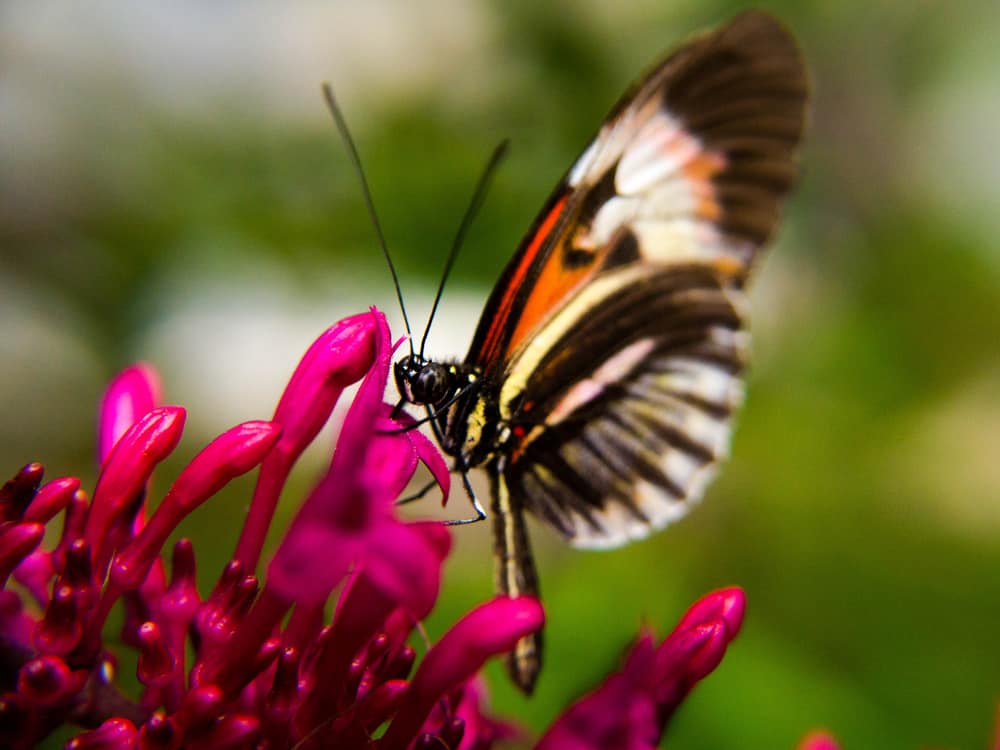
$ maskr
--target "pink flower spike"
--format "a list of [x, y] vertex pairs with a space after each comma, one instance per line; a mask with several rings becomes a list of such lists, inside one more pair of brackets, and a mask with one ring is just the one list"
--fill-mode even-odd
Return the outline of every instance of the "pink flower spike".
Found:
[[824, 732], [812, 732], [804, 738], [798, 746], [796, 750], [840, 750], [839, 744], [828, 734]]
[[292, 467], [302, 452], [312, 441], [326, 422], [344, 388], [360, 379], [371, 366], [375, 347], [375, 335], [380, 322], [384, 328], [384, 317], [374, 311], [343, 319], [319, 336], [306, 352], [292, 376], [276, 408], [273, 421], [282, 426], [282, 436], [262, 467], [234, 558], [243, 562], [248, 570], [254, 570], [282, 488]]
[[131, 427], [117, 443], [105, 462], [97, 483], [86, 524], [85, 533], [95, 551], [95, 559], [101, 569], [107, 562], [106, 536], [112, 525], [129, 509], [130, 505], [144, 488], [155, 466], [172, 451], [181, 437], [186, 413], [182, 407], [160, 407], [149, 412]]
[[66, 745], [66, 750], [133, 750], [138, 747], [138, 732], [133, 724], [126, 719], [114, 718], [106, 721], [95, 730], [83, 733], [72, 739]]
[[280, 437], [280, 427], [272, 422], [250, 421], [239, 425], [225, 432], [214, 440], [195, 457], [181, 473], [139, 535], [115, 558], [110, 571], [111, 582], [119, 592], [137, 588], [143, 581], [169, 535], [185, 517], [234, 478], [245, 473], [260, 463]]
[[138, 420], [155, 407], [160, 398], [161, 390], [159, 377], [151, 364], [139, 363], [123, 369], [108, 385], [100, 405], [98, 421], [98, 457], [99, 465], [103, 465], [117, 442]]
[[63, 510], [67, 506], [80, 485], [80, 479], [73, 477], [65, 477], [50, 481], [41, 487], [24, 514], [25, 521], [45, 524]]
[[404, 750], [443, 694], [465, 682], [474, 675], [489, 657], [510, 651], [520, 638], [541, 628], [544, 622], [544, 613], [538, 600], [527, 597], [514, 598], [498, 597], [471, 611], [450, 629], [426, 654], [412, 681], [398, 713], [388, 728], [379, 745], [380, 750]]

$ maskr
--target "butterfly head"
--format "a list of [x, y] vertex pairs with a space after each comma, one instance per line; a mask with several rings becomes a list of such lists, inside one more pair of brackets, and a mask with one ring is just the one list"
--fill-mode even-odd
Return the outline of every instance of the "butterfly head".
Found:
[[454, 392], [457, 384], [457, 368], [426, 360], [418, 354], [407, 355], [394, 364], [394, 373], [397, 387], [402, 398], [411, 404], [437, 406], [448, 400]]

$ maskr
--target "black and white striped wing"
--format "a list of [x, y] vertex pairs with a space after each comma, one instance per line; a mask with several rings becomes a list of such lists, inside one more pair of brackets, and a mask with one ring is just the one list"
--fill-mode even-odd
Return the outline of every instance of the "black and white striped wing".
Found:
[[499, 465], [512, 501], [544, 520], [579, 547], [613, 547], [644, 536], [682, 516], [699, 497], [728, 448], [733, 413], [741, 400], [747, 334], [742, 329], [743, 292], [700, 264], [656, 269], [632, 266], [597, 279], [532, 341], [514, 366], [501, 393], [501, 409], [509, 418], [516, 444]]

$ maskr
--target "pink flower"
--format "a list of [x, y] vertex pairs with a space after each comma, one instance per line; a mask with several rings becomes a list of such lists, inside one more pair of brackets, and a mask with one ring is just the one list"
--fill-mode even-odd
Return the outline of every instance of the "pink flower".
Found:
[[[44, 482], [41, 464], [28, 464], [0, 489], [0, 580], [19, 584], [0, 593], [0, 711], [0, 746], [31, 748], [63, 724], [86, 729], [67, 745], [75, 750], [141, 748], [315, 748], [483, 750], [520, 734], [513, 726], [488, 716], [480, 667], [544, 623], [543, 607], [532, 598], [495, 597], [468, 613], [419, 660], [407, 639], [438, 598], [442, 565], [450, 550], [450, 532], [441, 523], [405, 522], [395, 516], [395, 503], [421, 461], [429, 468], [447, 497], [450, 472], [436, 448], [418, 431], [400, 431], [383, 398], [393, 348], [383, 315], [374, 310], [334, 324], [311, 345], [289, 382], [271, 420], [246, 422], [221, 434], [192, 459], [157, 503], [149, 497], [150, 476], [179, 443], [186, 414], [179, 406], [161, 405], [157, 377], [149, 365], [130, 366], [110, 384], [100, 407], [98, 441], [101, 471], [91, 500], [72, 476]], [[659, 647], [648, 634], [639, 639], [623, 669], [560, 717], [537, 745], [543, 749], [653, 747], [686, 693], [718, 664], [742, 620], [744, 598], [739, 589], [726, 589], [698, 601]], [[166, 556], [164, 545], [179, 523], [234, 478], [257, 469], [257, 484], [234, 554], [209, 593], [195, 585], [196, 554], [190, 542], [182, 538]], [[345, 419], [329, 468], [300, 506], [260, 581], [256, 575], [263, 544], [291, 467], [324, 425], [345, 386], [364, 379]], [[115, 680], [116, 659], [105, 640], [108, 617], [116, 607], [125, 613], [120, 641], [137, 652], [140, 695], [125, 695]], [[46, 525], [61, 516], [62, 533], [52, 544], [44, 543]], [[325, 605], [336, 592], [334, 615], [324, 620]]]

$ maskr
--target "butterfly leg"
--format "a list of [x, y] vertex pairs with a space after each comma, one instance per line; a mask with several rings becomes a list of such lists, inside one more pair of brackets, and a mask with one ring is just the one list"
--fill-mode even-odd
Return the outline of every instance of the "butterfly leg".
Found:
[[397, 500], [395, 504], [397, 505], [404, 505], [421, 499], [427, 495], [437, 484], [437, 480], [433, 479], [415, 493]]
[[[522, 505], [510, 495], [504, 476], [499, 468], [494, 467], [490, 472], [493, 479], [493, 531], [494, 541], [495, 587], [497, 592], [511, 597], [528, 596], [537, 598], [539, 594], [539, 584], [529, 540]], [[541, 669], [543, 644], [542, 632], [538, 631], [521, 638], [506, 659], [507, 670], [514, 684], [527, 695], [532, 693]]]
[[464, 467], [459, 467], [465, 491], [477, 515], [473, 518], [451, 520], [444, 522], [448, 525], [465, 525], [482, 521], [488, 516], [479, 502], [468, 478], [468, 470]]

